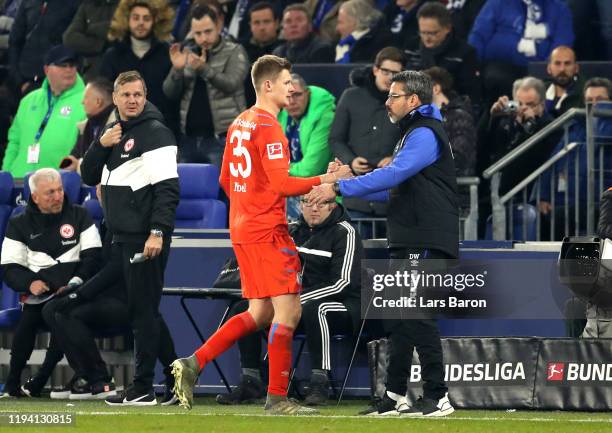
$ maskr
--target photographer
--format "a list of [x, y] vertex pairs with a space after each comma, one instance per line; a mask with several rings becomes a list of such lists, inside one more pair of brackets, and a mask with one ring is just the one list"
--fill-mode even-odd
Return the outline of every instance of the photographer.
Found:
[[244, 80], [249, 68], [248, 56], [241, 46], [222, 37], [217, 13], [206, 5], [198, 5], [193, 9], [191, 23], [191, 33], [194, 39], [188, 39], [182, 44], [175, 43], [170, 48], [171, 69], [163, 84], [163, 91], [169, 99], [180, 100], [180, 113], [181, 139], [179, 147], [179, 161], [186, 163], [210, 163], [220, 167], [223, 155], [226, 132], [231, 123], [245, 108]]
[[[485, 114], [481, 120], [479, 127], [478, 140], [478, 172], [480, 173], [485, 169], [549, 124], [553, 119], [545, 110], [545, 84], [540, 80], [533, 77], [526, 77], [513, 82], [513, 101], [506, 95], [500, 97], [492, 106], [489, 113]], [[532, 172], [547, 159], [559, 138], [559, 134], [552, 134], [522, 155], [511, 164], [503, 170], [500, 188], [500, 195], [508, 191]]]
[[[485, 169], [549, 124], [554, 119], [545, 110], [545, 84], [540, 80], [533, 77], [526, 77], [513, 82], [513, 101], [505, 95], [500, 97], [492, 106], [489, 112], [484, 115], [481, 119], [478, 130], [477, 173], [482, 173]], [[507, 192], [537, 168], [549, 157], [550, 153], [561, 136], [561, 132], [556, 132], [551, 134], [524, 153], [503, 169], [501, 177], [499, 192], [500, 196]], [[490, 191], [488, 187], [479, 188], [481, 209], [479, 223], [479, 238], [484, 237], [486, 218], [491, 214]]]

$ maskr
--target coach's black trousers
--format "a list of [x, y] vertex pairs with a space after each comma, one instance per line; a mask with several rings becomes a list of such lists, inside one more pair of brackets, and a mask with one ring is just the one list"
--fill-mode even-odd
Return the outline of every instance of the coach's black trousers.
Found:
[[[42, 313], [43, 308], [46, 303], [34, 305], [24, 304], [19, 322], [16, 329], [11, 349], [11, 357], [9, 365], [9, 372], [6, 380], [7, 390], [16, 388], [20, 384], [22, 371], [31, 355], [34, 348], [37, 332], [45, 329], [45, 324]], [[63, 357], [63, 353], [59, 347], [57, 341], [52, 334], [48, 349], [43, 364], [36, 374], [46, 378], [51, 375], [54, 368]]]
[[152, 391], [155, 363], [159, 355], [163, 363], [174, 355], [174, 346], [167, 344], [167, 339], [164, 339], [164, 344], [160, 344], [160, 338], [162, 334], [162, 317], [159, 310], [164, 280], [164, 273], [170, 251], [170, 240], [165, 238], [160, 256], [140, 263], [130, 263], [130, 259], [137, 253], [143, 253], [144, 243], [118, 243], [118, 249], [114, 249], [113, 253], [118, 250], [121, 256], [123, 270], [127, 291], [127, 300], [130, 324], [134, 335], [135, 372], [133, 384], [136, 390], [143, 393]]
[[[415, 348], [417, 352], [421, 366], [423, 384], [423, 397], [436, 400], [442, 398], [447, 391], [444, 379], [444, 371], [443, 356], [439, 331], [436, 318], [419, 317], [400, 320], [383, 320], [384, 330], [388, 333], [391, 344], [391, 350], [387, 375], [386, 390], [401, 395], [405, 395], [407, 390], [407, 383], [410, 372], [413, 353]], [[443, 263], [443, 260], [450, 258], [445, 254], [435, 250], [394, 248], [389, 251], [391, 259], [395, 261], [410, 258], [409, 254], [419, 254], [420, 258], [437, 259], [437, 263]]]

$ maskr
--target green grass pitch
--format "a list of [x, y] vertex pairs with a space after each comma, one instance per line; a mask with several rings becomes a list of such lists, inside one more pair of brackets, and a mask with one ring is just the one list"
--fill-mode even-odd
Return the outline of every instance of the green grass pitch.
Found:
[[[321, 414], [316, 416], [282, 417], [265, 416], [261, 406], [220, 406], [210, 397], [196, 399], [193, 410], [187, 411], [177, 406], [169, 407], [110, 407], [103, 402], [51, 401], [47, 399], [0, 399], [0, 433], [44, 432], [55, 433], [65, 432], [110, 433], [134, 432], [211, 433], [309, 433], [313, 432], [348, 433], [374, 432], [387, 433], [411, 432], [428, 433], [490, 433], [520, 433], [524, 432], [545, 433], [585, 433], [594, 432], [601, 433], [612, 432], [612, 413], [546, 412], [524, 411], [507, 412], [503, 411], [461, 410], [446, 418], [441, 419], [373, 418], [357, 416], [357, 412], [366, 407], [366, 401], [345, 401], [339, 406], [332, 405], [321, 408]], [[9, 426], [6, 421], [9, 413], [27, 413], [31, 412], [72, 413], [75, 419], [74, 426]]]

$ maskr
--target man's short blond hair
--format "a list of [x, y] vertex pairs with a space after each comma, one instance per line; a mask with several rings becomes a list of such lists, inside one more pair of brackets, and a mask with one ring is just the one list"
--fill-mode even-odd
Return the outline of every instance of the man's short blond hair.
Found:
[[272, 55], [264, 55], [257, 59], [253, 65], [251, 72], [252, 83], [256, 91], [257, 92], [262, 83], [266, 80], [275, 81], [283, 70], [291, 71], [292, 66], [288, 59]]

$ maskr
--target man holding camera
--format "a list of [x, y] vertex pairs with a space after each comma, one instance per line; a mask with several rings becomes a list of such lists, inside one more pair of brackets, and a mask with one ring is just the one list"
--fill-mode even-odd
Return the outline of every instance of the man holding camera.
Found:
[[[545, 110], [545, 84], [539, 79], [528, 76], [515, 81], [513, 85], [513, 101], [505, 95], [498, 98], [489, 111], [481, 119], [478, 132], [477, 173], [481, 172], [549, 124], [554, 119]], [[501, 195], [507, 192], [540, 166], [549, 156], [560, 137], [560, 133], [552, 133], [533, 147], [521, 155], [502, 171], [499, 193]], [[479, 214], [483, 217], [479, 222], [479, 235], [484, 235], [485, 219], [491, 213], [490, 192], [488, 188], [481, 188], [481, 207], [485, 210]]]
[[231, 123], [245, 108], [244, 81], [249, 68], [249, 60], [242, 46], [226, 39], [222, 36], [217, 14], [214, 10], [204, 5], [194, 7], [191, 22], [191, 33], [193, 37], [181, 44], [175, 43], [170, 48], [171, 69], [163, 84], [163, 91], [168, 98], [176, 100], [180, 99], [180, 113], [181, 139], [179, 147], [179, 161], [187, 163], [210, 163], [220, 167], [223, 155], [226, 132]]
[[[500, 97], [492, 106], [489, 113], [483, 117], [479, 126], [479, 173], [549, 124], [553, 119], [545, 110], [545, 84], [540, 80], [533, 77], [525, 77], [514, 82], [513, 87], [513, 101], [506, 95]], [[558, 140], [558, 135], [552, 134], [525, 153], [503, 171], [500, 189], [500, 194], [508, 191], [532, 172], [547, 159]]]

